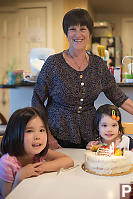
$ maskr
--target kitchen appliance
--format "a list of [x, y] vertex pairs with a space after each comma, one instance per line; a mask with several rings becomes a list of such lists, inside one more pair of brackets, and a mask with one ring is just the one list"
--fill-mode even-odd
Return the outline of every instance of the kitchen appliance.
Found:
[[39, 73], [44, 63], [49, 56], [55, 53], [55, 50], [52, 48], [33, 48], [30, 53], [30, 63], [31, 69], [34, 75], [34, 76], [38, 76]]

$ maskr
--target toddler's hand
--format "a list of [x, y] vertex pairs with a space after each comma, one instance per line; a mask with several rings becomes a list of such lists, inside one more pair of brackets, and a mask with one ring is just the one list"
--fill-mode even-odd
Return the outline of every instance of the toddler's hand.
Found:
[[122, 140], [122, 138], [121, 137], [117, 137], [115, 141], [115, 147], [120, 144], [120, 143]]
[[98, 141], [91, 141], [87, 144], [86, 149], [90, 149], [93, 145], [96, 145], [100, 142]]

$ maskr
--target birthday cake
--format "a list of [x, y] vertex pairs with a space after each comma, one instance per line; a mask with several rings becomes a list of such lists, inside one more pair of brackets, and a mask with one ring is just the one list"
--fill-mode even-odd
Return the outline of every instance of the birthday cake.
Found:
[[131, 167], [131, 152], [129, 151], [121, 151], [120, 149], [116, 149], [116, 150], [114, 153], [110, 152], [110, 151], [109, 147], [101, 146], [97, 146], [99, 147], [95, 147], [95, 150], [86, 150], [85, 155], [85, 161], [84, 165], [85, 169], [86, 169], [92, 173], [102, 175], [108, 175], [117, 174], [129, 171]]

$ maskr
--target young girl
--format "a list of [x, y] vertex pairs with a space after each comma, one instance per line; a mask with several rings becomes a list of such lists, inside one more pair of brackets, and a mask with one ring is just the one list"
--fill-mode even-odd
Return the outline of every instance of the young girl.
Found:
[[10, 118], [4, 135], [2, 141], [1, 146], [1, 150], [3, 155], [0, 159], [0, 198], [5, 198], [6, 195], [24, 179], [27, 178], [40, 175], [41, 174], [47, 172], [57, 171], [61, 168], [68, 168], [73, 166], [73, 162], [71, 158], [64, 154], [48, 149], [48, 141], [47, 137], [48, 129], [47, 123], [46, 116], [36, 108], [26, 107], [27, 108], [20, 109], [14, 112]]
[[127, 150], [132, 150], [133, 152], [133, 141], [131, 137], [127, 136], [124, 135], [124, 130], [122, 126], [121, 119], [121, 114], [119, 110], [116, 106], [108, 104], [104, 104], [106, 105], [103, 105], [97, 109], [96, 114], [94, 120], [94, 132], [96, 139], [96, 141], [92, 141], [87, 144], [86, 148], [89, 149], [92, 145], [96, 145], [101, 143], [110, 144], [113, 142], [114, 142], [116, 148], [123, 148]]

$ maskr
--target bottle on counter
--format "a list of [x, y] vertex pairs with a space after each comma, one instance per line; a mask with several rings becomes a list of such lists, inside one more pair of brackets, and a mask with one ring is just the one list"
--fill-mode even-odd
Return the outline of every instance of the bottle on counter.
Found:
[[114, 74], [114, 66], [110, 66], [109, 69], [112, 74], [113, 76]]
[[114, 67], [114, 76], [117, 83], [120, 83], [121, 81], [121, 67]]
[[8, 71], [8, 84], [11, 85], [17, 84], [16, 83], [16, 72], [14, 72], [10, 71], [9, 73]]

